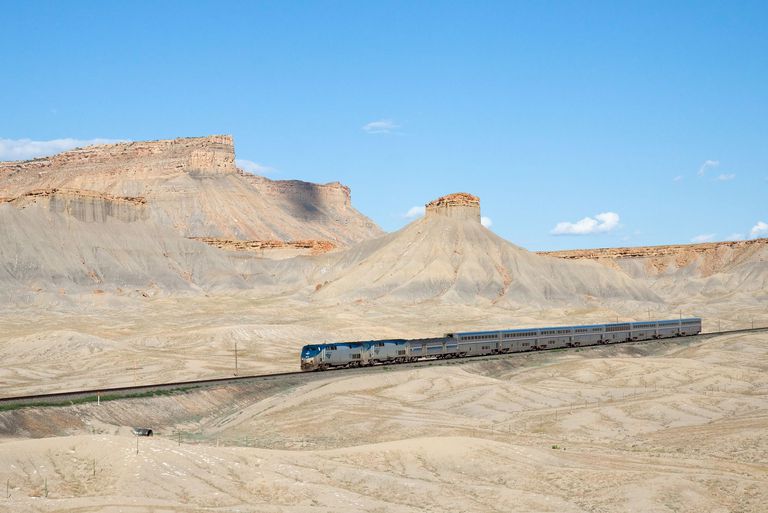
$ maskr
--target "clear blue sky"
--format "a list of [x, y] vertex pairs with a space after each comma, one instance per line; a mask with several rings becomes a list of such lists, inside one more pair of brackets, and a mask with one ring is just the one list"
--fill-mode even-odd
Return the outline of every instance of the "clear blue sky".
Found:
[[[449, 192], [466, 191], [481, 196], [483, 211], [498, 234], [531, 250], [689, 242], [695, 237], [715, 239], [768, 233], [768, 199], [768, 2], [368, 2], [59, 2], [5, 2], [0, 22], [0, 137], [8, 147], [20, 139], [155, 139], [223, 133], [234, 134], [238, 157], [268, 167], [270, 178], [344, 182], [352, 188], [354, 205], [389, 231], [404, 226], [409, 209]], [[558, 230], [592, 232], [582, 235], [553, 235], [558, 222], [576, 223], [587, 216], [593, 219]]]

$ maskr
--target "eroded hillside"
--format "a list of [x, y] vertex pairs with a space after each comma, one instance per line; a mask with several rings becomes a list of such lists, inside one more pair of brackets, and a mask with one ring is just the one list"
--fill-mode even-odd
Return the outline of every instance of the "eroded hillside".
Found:
[[540, 254], [568, 260], [592, 260], [609, 267], [623, 271], [633, 278], [644, 280], [652, 285], [653, 290], [668, 300], [689, 302], [693, 298], [707, 299], [720, 298], [730, 301], [737, 297], [764, 304], [768, 296], [768, 239], [717, 242], [713, 243], [625, 248], [613, 248], [548, 252]]

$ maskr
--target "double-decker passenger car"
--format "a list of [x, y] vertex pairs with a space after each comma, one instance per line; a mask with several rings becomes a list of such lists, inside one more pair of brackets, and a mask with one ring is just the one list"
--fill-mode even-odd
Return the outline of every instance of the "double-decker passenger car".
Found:
[[676, 320], [667, 320], [627, 323], [551, 327], [477, 332], [452, 333], [438, 338], [414, 339], [378, 340], [307, 345], [301, 349], [301, 370], [322, 370], [331, 368], [364, 366], [380, 364], [400, 363], [425, 359], [453, 358], [605, 344], [695, 335], [701, 332], [701, 318], [687, 318]]

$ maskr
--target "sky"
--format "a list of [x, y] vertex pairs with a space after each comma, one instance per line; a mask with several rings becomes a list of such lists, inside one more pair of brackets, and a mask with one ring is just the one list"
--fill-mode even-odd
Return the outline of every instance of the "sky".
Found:
[[485, 225], [501, 236], [531, 250], [671, 244], [768, 236], [768, 2], [614, 2], [367, 1], [181, 2], [6, 2], [0, 10], [0, 160], [23, 159], [94, 141], [161, 139], [232, 133], [241, 166], [271, 178], [343, 183], [351, 187], [353, 205], [390, 232], [414, 220], [425, 203], [449, 192], [467, 192], [480, 196]]

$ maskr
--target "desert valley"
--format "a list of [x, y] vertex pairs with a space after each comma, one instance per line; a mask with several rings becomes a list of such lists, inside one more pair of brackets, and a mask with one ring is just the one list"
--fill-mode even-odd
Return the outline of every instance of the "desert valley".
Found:
[[[480, 199], [467, 192], [425, 199], [427, 215], [390, 234], [353, 207], [351, 192], [345, 185], [272, 180], [238, 169], [231, 136], [96, 145], [33, 160], [0, 163], [0, 397], [200, 379], [296, 371], [302, 345], [337, 341], [427, 337], [472, 330], [702, 317], [705, 332], [768, 326], [768, 239], [705, 244], [534, 253], [501, 238], [480, 224]], [[341, 373], [312, 373], [311, 378], [213, 387], [184, 393], [54, 407], [8, 408], [0, 411], [0, 511], [163, 512], [234, 511], [336, 512], [341, 511], [579, 511], [763, 511], [768, 499], [768, 331], [536, 353], [421, 367], [389, 366]], [[153, 427], [156, 436], [139, 440], [130, 430], [139, 424]]]

